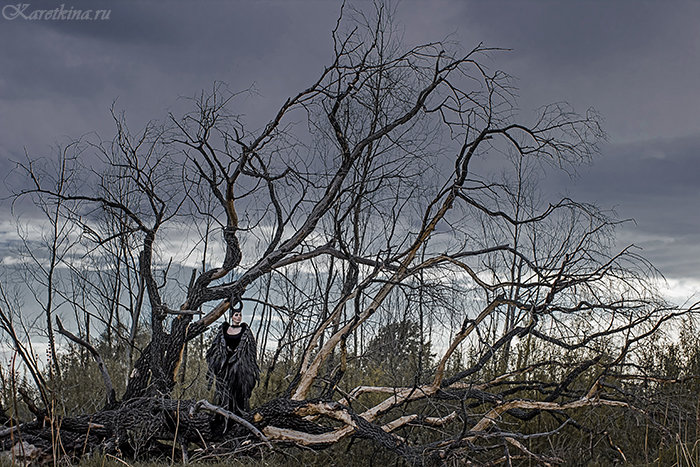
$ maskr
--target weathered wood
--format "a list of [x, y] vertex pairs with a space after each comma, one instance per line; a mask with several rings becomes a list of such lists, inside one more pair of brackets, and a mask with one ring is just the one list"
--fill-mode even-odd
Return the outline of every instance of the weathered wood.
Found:
[[268, 438], [250, 423], [246, 420], [231, 412], [210, 403], [206, 400], [198, 400], [190, 409], [190, 415], [194, 415], [198, 410], [203, 409], [219, 414], [234, 421], [239, 424], [245, 427], [267, 445], [268, 448], [272, 449], [272, 445], [270, 443]]

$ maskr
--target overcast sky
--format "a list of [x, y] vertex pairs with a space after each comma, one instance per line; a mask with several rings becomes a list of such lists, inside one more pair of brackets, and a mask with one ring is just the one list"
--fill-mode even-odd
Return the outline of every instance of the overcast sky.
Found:
[[[470, 48], [479, 43], [513, 50], [494, 55], [489, 66], [502, 69], [517, 78], [519, 106], [525, 113], [549, 102], [568, 101], [580, 112], [592, 106], [602, 114], [609, 141], [593, 165], [582, 169], [578, 180], [554, 180], [554, 185], [582, 200], [615, 209], [619, 217], [637, 220], [621, 232], [620, 243], [636, 243], [661, 270], [679, 294], [700, 289], [700, 163], [700, 2], [669, 2], [634, 0], [400, 1], [397, 18], [408, 45], [448, 38]], [[210, 88], [214, 80], [225, 81], [233, 91], [254, 86], [258, 94], [242, 103], [249, 121], [262, 125], [286, 97], [306, 87], [328, 61], [331, 53], [330, 34], [340, 9], [340, 2], [319, 0], [252, 1], [82, 1], [30, 2], [19, 14], [17, 3], [1, 2], [0, 33], [0, 173], [4, 177], [23, 154], [48, 155], [52, 147], [93, 131], [109, 140], [114, 132], [108, 109], [114, 100], [125, 111], [133, 129], [152, 119], [160, 119], [204, 88]], [[108, 21], [31, 21], [23, 18], [36, 10], [61, 6], [65, 9], [110, 9]], [[0, 223], [0, 252], [12, 235], [6, 221]], [[354, 2], [359, 9], [372, 7], [367, 1]], [[6, 220], [7, 203], [1, 204], [0, 212]], [[7, 177], [5, 183], [21, 183]]]

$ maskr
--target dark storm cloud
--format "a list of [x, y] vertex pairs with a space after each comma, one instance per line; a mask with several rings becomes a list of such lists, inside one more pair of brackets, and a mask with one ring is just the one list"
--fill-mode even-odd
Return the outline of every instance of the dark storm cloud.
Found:
[[607, 196], [614, 200], [618, 196], [623, 196], [626, 202], [633, 202], [657, 195], [687, 200], [698, 192], [698, 175], [700, 156], [700, 134], [699, 136], [671, 139], [657, 139], [620, 145], [610, 145], [604, 148], [606, 154], [588, 169], [584, 183], [590, 183], [589, 187], [599, 196]]
[[123, 45], [141, 44], [150, 47], [160, 44], [173, 43], [177, 44], [185, 39], [178, 24], [179, 14], [178, 2], [170, 2], [155, 9], [158, 5], [152, 1], [134, 1], [110, 2], [95, 0], [77, 0], [64, 2], [50, 1], [30, 2], [31, 9], [51, 9], [64, 4], [64, 10], [109, 10], [109, 16], [107, 20], [85, 21], [46, 21], [38, 22], [37, 26], [86, 40], [104, 43], [111, 42], [116, 42]]
[[[307, 4], [305, 8], [298, 8], [288, 2], [91, 2], [65, 2], [65, 8], [110, 8], [109, 21], [29, 21], [0, 19], [0, 43], [9, 45], [0, 49], [0, 158], [22, 158], [25, 147], [31, 154], [49, 154], [54, 143], [64, 143], [92, 131], [109, 139], [114, 132], [108, 109], [117, 98], [117, 108], [126, 110], [131, 127], [137, 129], [151, 119], [162, 119], [182, 96], [191, 97], [217, 80], [228, 82], [233, 91], [254, 87], [259, 93], [256, 104], [244, 110], [258, 126], [264, 123], [289, 94], [305, 86], [320, 71], [330, 55], [329, 35], [339, 8], [336, 4], [322, 2]], [[55, 2], [30, 3], [30, 10], [55, 7]]]
[[[45, 97], [55, 93], [65, 97], [91, 96], [101, 92], [117, 93], [141, 87], [149, 87], [178, 92], [177, 83], [182, 81], [202, 83], [218, 80], [234, 81], [237, 86], [248, 86], [255, 81], [273, 78], [274, 68], [270, 62], [268, 73], [253, 75], [251, 71], [260, 71], [261, 65], [271, 58], [283, 61], [279, 65], [288, 71], [291, 65], [297, 65], [303, 71], [304, 65], [285, 60], [296, 41], [302, 43], [307, 50], [326, 41], [305, 40], [305, 33], [295, 9], [278, 5], [273, 8], [267, 3], [211, 2], [136, 2], [110, 3], [76, 2], [74, 8], [111, 8], [110, 21], [5, 21], [0, 36], [4, 43], [14, 45], [3, 52], [5, 77], [0, 93], [5, 98]], [[337, 7], [310, 10], [306, 20], [313, 22], [315, 14], [325, 14], [323, 33], [328, 30]], [[282, 46], [288, 53], [279, 53]], [[279, 80], [280, 69], [274, 77]], [[163, 83], [163, 77], [171, 78]]]
[[[700, 149], [700, 121], [696, 116], [700, 103], [700, 35], [698, 2], [614, 1], [406, 1], [398, 3], [399, 32], [409, 44], [450, 38], [468, 49], [483, 41], [488, 46], [514, 49], [490, 55], [488, 67], [502, 69], [517, 77], [519, 105], [525, 114], [542, 104], [566, 99], [581, 111], [592, 105], [604, 115], [610, 143], [592, 167], [582, 169], [579, 180], [551, 183], [554, 189], [575, 193], [578, 198], [616, 209], [622, 217], [635, 217], [638, 226], [622, 230], [623, 239], [640, 243], [656, 262], [674, 275], [699, 278], [699, 238], [697, 160]], [[330, 35], [341, 3], [316, 0], [273, 1], [128, 1], [68, 0], [59, 2], [29, 1], [31, 9], [64, 7], [111, 10], [109, 21], [10, 21], [0, 18], [0, 145], [0, 169], [4, 175], [26, 150], [32, 154], [51, 155], [53, 145], [95, 131], [108, 140], [114, 131], [108, 111], [115, 98], [119, 109], [125, 110], [133, 129], [184, 105], [179, 96], [192, 96], [216, 80], [226, 81], [234, 91], [254, 87], [258, 93], [237, 103], [236, 113], [244, 113], [253, 126], [262, 126], [286, 97], [306, 87], [318, 75], [331, 56]], [[371, 2], [356, 2], [359, 9], [371, 8]]]
[[520, 1], [516, 2], [495, 1], [491, 2], [474, 2], [470, 4], [467, 24], [478, 29], [481, 34], [508, 43], [503, 46], [512, 48], [543, 64], [549, 65], [549, 71], [579, 71], [584, 68], [602, 64], [627, 56], [633, 56], [650, 48], [660, 37], [669, 33], [669, 24], [673, 22], [673, 10], [657, 2], [614, 2], [592, 1], [566, 2], [540, 1]]
[[[144, 4], [131, 2], [111, 5], [110, 20], [102, 21], [24, 21], [20, 18], [4, 21], [0, 34], [3, 43], [13, 45], [3, 50], [3, 81], [0, 94], [3, 98], [12, 99], [40, 98], [60, 94], [65, 97], [92, 96], [117, 82], [132, 86], [136, 76], [132, 76], [134, 62], [142, 61], [143, 57], [134, 57], [135, 48], [143, 47], [142, 52], [153, 51], [165, 44], [174, 43], [181, 38], [176, 29], [166, 23], [163, 15], [153, 17], [145, 14]], [[82, 2], [63, 4], [65, 9], [93, 9], [110, 8], [105, 2]], [[27, 11], [55, 8], [58, 4], [54, 2], [31, 2]]]
[[559, 2], [553, 1], [497, 1], [487, 2], [463, 2], [459, 12], [453, 11], [445, 23], [450, 25], [448, 32], [458, 29], [461, 40], [466, 44], [484, 41], [487, 46], [511, 48], [511, 52], [495, 53], [492, 65], [515, 75], [521, 109], [525, 115], [538, 105], [563, 100], [571, 102], [579, 112], [593, 105], [602, 115], [610, 143], [602, 146], [602, 153], [591, 166], [580, 168], [580, 178], [555, 177], [548, 182], [549, 188], [562, 193], [572, 193], [580, 200], [594, 202], [603, 208], [614, 208], [618, 216], [635, 220], [620, 230], [619, 246], [634, 242], [669, 277], [699, 277], [700, 239], [700, 120], [696, 117], [700, 103], [700, 30], [697, 26], [700, 10], [699, 2], [599, 1]]
[[614, 209], [618, 217], [632, 221], [620, 228], [619, 247], [634, 244], [643, 248], [644, 254], [670, 278], [698, 277], [698, 259], [700, 255], [700, 186], [697, 179], [700, 174], [700, 135], [692, 137], [669, 139], [658, 139], [633, 143], [604, 145], [601, 156], [590, 166], [582, 169], [578, 178], [573, 181], [563, 176], [548, 178], [547, 188], [553, 191], [569, 194], [576, 199], [585, 200], [602, 207]]
[[665, 136], [685, 136], [700, 133], [700, 125], [695, 115], [700, 103], [700, 93], [696, 92], [700, 81], [700, 29], [696, 26], [700, 14], [700, 2], [614, 1], [512, 1], [466, 2], [445, 21], [447, 32], [458, 30], [458, 37], [467, 45], [482, 41], [488, 46], [509, 48], [513, 51], [494, 54], [493, 67], [500, 68], [515, 76], [522, 110], [528, 111], [540, 104], [562, 100], [570, 102], [581, 111], [592, 105], [604, 114], [611, 139], [618, 142]]

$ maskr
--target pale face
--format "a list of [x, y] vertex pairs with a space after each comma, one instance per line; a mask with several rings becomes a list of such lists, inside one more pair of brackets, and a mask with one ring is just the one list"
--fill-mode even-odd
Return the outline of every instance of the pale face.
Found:
[[242, 321], [242, 316], [241, 312], [234, 312], [232, 315], [232, 324], [236, 326], [240, 325]]

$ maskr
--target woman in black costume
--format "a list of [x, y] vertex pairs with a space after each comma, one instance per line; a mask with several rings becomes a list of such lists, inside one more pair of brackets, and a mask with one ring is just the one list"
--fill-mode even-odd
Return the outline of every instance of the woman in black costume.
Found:
[[252, 391], [259, 379], [259, 369], [256, 358], [256, 344], [255, 339], [248, 325], [242, 322], [241, 308], [232, 309], [231, 318], [231, 324], [225, 322], [221, 325], [213, 342], [206, 355], [208, 367], [208, 388], [216, 378], [215, 395], [215, 403], [220, 406], [238, 415], [242, 415], [249, 409], [248, 404]]

